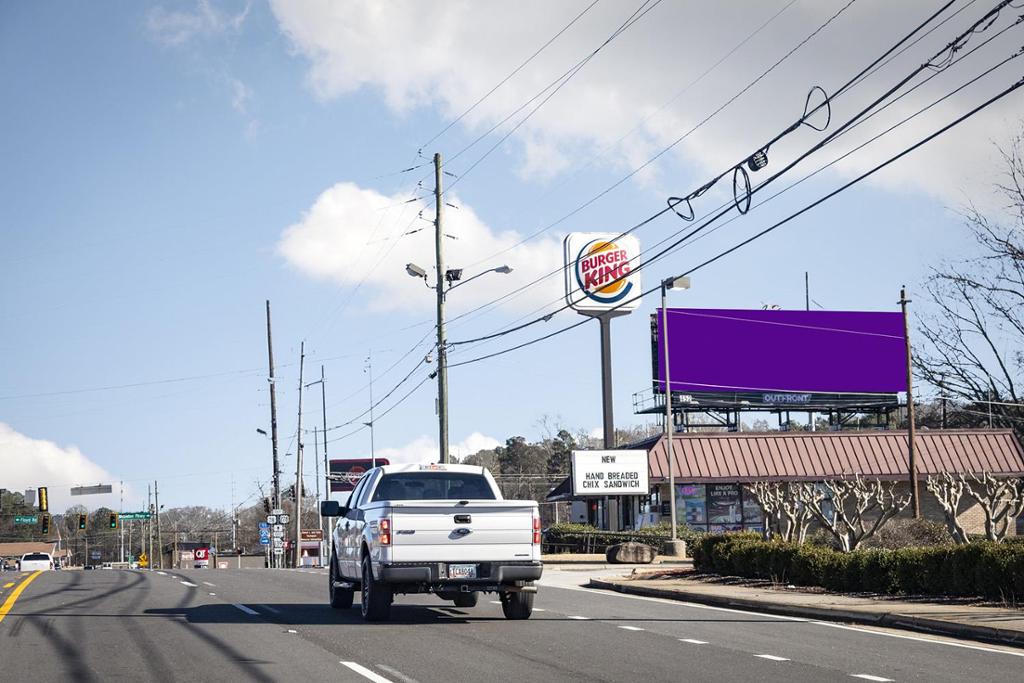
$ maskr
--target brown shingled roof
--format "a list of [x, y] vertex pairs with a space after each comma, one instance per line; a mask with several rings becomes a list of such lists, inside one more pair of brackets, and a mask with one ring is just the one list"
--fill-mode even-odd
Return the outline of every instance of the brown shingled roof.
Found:
[[24, 542], [10, 542], [0, 543], [0, 557], [19, 557], [25, 554], [38, 552], [54, 554], [56, 547], [56, 542], [38, 542], [26, 541]]
[[[884, 479], [902, 479], [908, 470], [907, 459], [908, 435], [906, 431], [869, 430], [865, 431], [816, 432], [730, 433], [694, 433], [675, 436], [673, 442], [674, 475], [677, 481], [703, 483], [719, 481], [742, 482], [757, 480], [802, 480], [815, 481], [857, 474]], [[916, 433], [917, 467], [921, 477], [942, 472], [967, 473], [989, 472], [996, 475], [1024, 475], [1024, 450], [1011, 429], [991, 430], [921, 430]], [[652, 481], [668, 479], [665, 442], [663, 437], [649, 451], [649, 463]]]

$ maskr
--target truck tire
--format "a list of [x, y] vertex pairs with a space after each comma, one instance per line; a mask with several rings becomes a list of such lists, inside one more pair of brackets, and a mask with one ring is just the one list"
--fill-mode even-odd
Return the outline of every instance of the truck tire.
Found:
[[370, 557], [366, 555], [362, 562], [361, 612], [365, 621], [385, 621], [389, 619], [392, 596], [390, 589], [382, 582], [373, 579]]
[[354, 588], [343, 589], [335, 586], [335, 582], [339, 580], [339, 576], [337, 570], [337, 559], [332, 547], [329, 571], [329, 599], [331, 607], [337, 609], [348, 609], [352, 607], [354, 596]]
[[463, 608], [470, 608], [474, 607], [478, 604], [479, 596], [479, 592], [473, 591], [475, 592], [463, 593], [456, 593], [452, 599], [456, 607]]
[[520, 620], [529, 619], [532, 613], [535, 593], [521, 592], [504, 592], [500, 594], [500, 600], [505, 618], [511, 620]]

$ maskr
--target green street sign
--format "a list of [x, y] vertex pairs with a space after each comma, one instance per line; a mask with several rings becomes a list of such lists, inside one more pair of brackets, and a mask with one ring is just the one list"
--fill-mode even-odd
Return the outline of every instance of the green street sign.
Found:
[[125, 512], [119, 514], [119, 519], [123, 521], [140, 521], [149, 520], [151, 517], [151, 513], [147, 512]]
[[38, 523], [38, 517], [35, 515], [16, 515], [13, 522], [17, 525], [34, 525]]

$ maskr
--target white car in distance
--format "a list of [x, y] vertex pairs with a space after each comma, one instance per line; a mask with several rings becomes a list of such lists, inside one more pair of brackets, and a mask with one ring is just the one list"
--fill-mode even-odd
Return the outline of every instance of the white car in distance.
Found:
[[345, 505], [333, 500], [321, 503], [322, 515], [337, 518], [332, 532], [329, 571], [330, 604], [337, 609], [352, 607], [355, 590], [361, 590], [360, 610], [366, 621], [388, 620], [395, 593], [432, 593], [463, 608], [476, 606], [480, 593], [497, 593], [506, 619], [528, 619], [532, 612], [537, 581], [542, 575], [540, 517], [534, 500], [504, 500], [491, 474], [479, 465], [425, 465], [390, 465], [369, 469], [358, 482]]
[[51, 570], [54, 568], [54, 562], [51, 555], [47, 553], [28, 553], [21, 556], [20, 567], [21, 571]]

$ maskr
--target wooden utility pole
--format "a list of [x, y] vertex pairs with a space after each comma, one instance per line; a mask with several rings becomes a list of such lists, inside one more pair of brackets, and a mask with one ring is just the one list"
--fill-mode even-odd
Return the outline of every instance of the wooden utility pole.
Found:
[[295, 532], [294, 567], [300, 567], [301, 543], [302, 480], [303, 458], [302, 429], [302, 410], [304, 355], [304, 341], [300, 345], [300, 362], [298, 410], [297, 445], [296, 451], [297, 455], [295, 494]]
[[156, 518], [156, 529], [158, 553], [160, 557], [159, 564], [159, 568], [163, 570], [163, 561], [162, 540], [160, 526], [160, 510], [158, 490], [158, 482], [154, 480], [154, 502]]
[[448, 399], [445, 324], [445, 289], [446, 275], [444, 259], [444, 249], [442, 181], [441, 153], [434, 154], [435, 177], [435, 227], [436, 273], [437, 321], [438, 381], [439, 454], [441, 463], [447, 463], [449, 459], [448, 428]]
[[914, 519], [921, 518], [919, 489], [917, 473], [915, 441], [915, 418], [912, 383], [912, 366], [911, 345], [909, 335], [909, 322], [907, 310], [907, 305], [912, 302], [906, 298], [905, 286], [901, 287], [899, 303], [901, 307], [904, 323], [907, 395], [908, 449], [909, 475]]
[[[270, 301], [266, 299], [267, 340], [269, 368], [270, 403], [271, 415], [271, 433], [273, 461], [273, 472], [272, 476], [273, 488], [273, 509], [279, 509], [281, 504], [280, 493], [280, 474], [278, 450], [278, 432], [276, 402], [276, 389], [274, 373], [274, 361], [272, 344]], [[273, 566], [279, 566], [279, 555], [275, 554]]]

